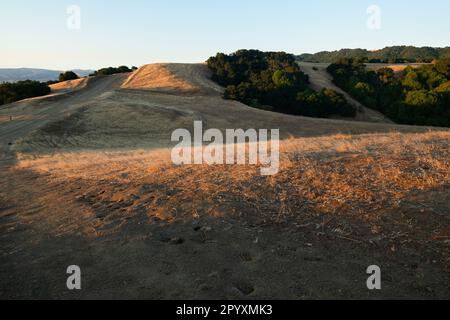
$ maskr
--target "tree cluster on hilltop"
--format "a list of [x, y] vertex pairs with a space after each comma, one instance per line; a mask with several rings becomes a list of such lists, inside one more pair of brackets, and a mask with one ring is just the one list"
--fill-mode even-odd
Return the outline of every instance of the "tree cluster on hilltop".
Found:
[[379, 50], [371, 51], [363, 49], [344, 49], [337, 51], [325, 51], [314, 54], [305, 54], [297, 56], [298, 60], [307, 62], [326, 63], [333, 63], [338, 61], [341, 59], [350, 59], [361, 60], [370, 63], [430, 63], [434, 60], [448, 58], [450, 58], [450, 47], [441, 48], [425, 47], [420, 48], [412, 46], [393, 46]]
[[36, 81], [27, 80], [25, 81], [20, 81], [13, 83], [8, 83], [10, 82], [0, 84], [0, 105], [6, 104], [25, 99], [34, 97], [43, 96], [49, 94], [51, 91], [47, 84]]
[[334, 83], [368, 107], [378, 110], [396, 122], [404, 124], [450, 127], [450, 58], [436, 61], [432, 64], [416, 68], [408, 67], [400, 78], [391, 68], [384, 68], [377, 71], [368, 71], [362, 61], [350, 59], [344, 59], [328, 67], [328, 71], [333, 77]]
[[72, 71], [67, 71], [65, 72], [60, 74], [59, 77], [59, 81], [61, 82], [73, 80], [79, 79], [79, 76], [75, 73]]
[[224, 98], [237, 100], [253, 107], [271, 110], [277, 112], [298, 115], [317, 117], [329, 117], [334, 115], [352, 117], [356, 116], [356, 109], [348, 104], [344, 96], [332, 90], [324, 90], [318, 93], [310, 89], [308, 76], [301, 71], [294, 55], [281, 52], [263, 52], [256, 50], [241, 50], [229, 55], [219, 53], [207, 61], [209, 67], [213, 73], [212, 79], [226, 88]]
[[130, 68], [126, 66], [122, 66], [118, 67], [113, 67], [103, 68], [96, 71], [89, 76], [103, 76], [116, 74], [123, 73], [128, 73], [136, 70], [138, 68], [134, 67]]

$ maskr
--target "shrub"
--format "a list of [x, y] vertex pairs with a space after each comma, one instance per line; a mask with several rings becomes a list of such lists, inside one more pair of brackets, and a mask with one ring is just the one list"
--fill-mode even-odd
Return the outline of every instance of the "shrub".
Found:
[[121, 66], [117, 68], [112, 67], [104, 68], [98, 70], [89, 76], [104, 76], [122, 73], [128, 73], [134, 71], [126, 66]]
[[66, 81], [79, 79], [79, 76], [75, 73], [71, 71], [66, 71], [68, 72], [62, 73], [59, 76], [59, 81], [62, 82]]

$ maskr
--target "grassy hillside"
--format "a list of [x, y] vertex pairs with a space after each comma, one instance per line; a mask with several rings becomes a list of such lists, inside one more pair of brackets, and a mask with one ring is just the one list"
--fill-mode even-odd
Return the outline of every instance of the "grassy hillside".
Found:
[[[3, 243], [0, 266], [0, 298], [75, 298], [197, 299], [421, 298], [448, 298], [450, 291], [449, 214], [449, 130], [386, 124], [308, 118], [264, 111], [235, 101], [221, 99], [224, 89], [210, 80], [211, 73], [205, 64], [158, 64], [140, 67], [135, 73], [89, 78], [83, 87], [67, 94], [22, 101], [4, 106], [0, 111], [0, 227]], [[280, 128], [280, 173], [266, 178], [260, 175], [259, 166], [241, 165], [174, 165], [171, 160], [171, 133], [178, 128], [192, 129], [193, 121], [203, 120], [206, 129], [249, 128]], [[61, 289], [68, 263], [76, 263], [83, 267], [83, 283], [88, 289], [76, 293]], [[374, 264], [383, 266], [383, 290], [374, 294], [366, 290], [367, 267]]]

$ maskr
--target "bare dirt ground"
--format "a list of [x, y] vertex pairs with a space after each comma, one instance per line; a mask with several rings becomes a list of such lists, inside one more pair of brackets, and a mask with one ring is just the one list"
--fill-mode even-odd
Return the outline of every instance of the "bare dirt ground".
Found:
[[[147, 65], [135, 73], [91, 79], [80, 90], [3, 106], [0, 111], [0, 298], [102, 299], [107, 298], [182, 299], [221, 299], [414, 298], [449, 298], [450, 292], [449, 130], [386, 124], [303, 118], [270, 113], [221, 99], [221, 88], [208, 80], [206, 65]], [[281, 128], [281, 173], [272, 177], [262, 177], [255, 166], [173, 166], [170, 161], [170, 134], [177, 128], [192, 129], [194, 120], [202, 120], [206, 128]], [[366, 268], [378, 264], [383, 271], [383, 290], [374, 292], [366, 289]], [[66, 267], [77, 264], [82, 270], [82, 291], [71, 292], [66, 289]]]

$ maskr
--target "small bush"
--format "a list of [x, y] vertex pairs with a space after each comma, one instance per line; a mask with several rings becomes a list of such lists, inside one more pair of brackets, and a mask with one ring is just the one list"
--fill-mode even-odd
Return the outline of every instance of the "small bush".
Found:
[[89, 76], [104, 76], [122, 73], [128, 73], [134, 71], [126, 66], [121, 66], [117, 68], [112, 67], [104, 68], [98, 70]]
[[68, 72], [62, 73], [59, 76], [59, 81], [62, 82], [66, 81], [79, 79], [79, 76], [75, 73], [71, 71], [66, 71]]

